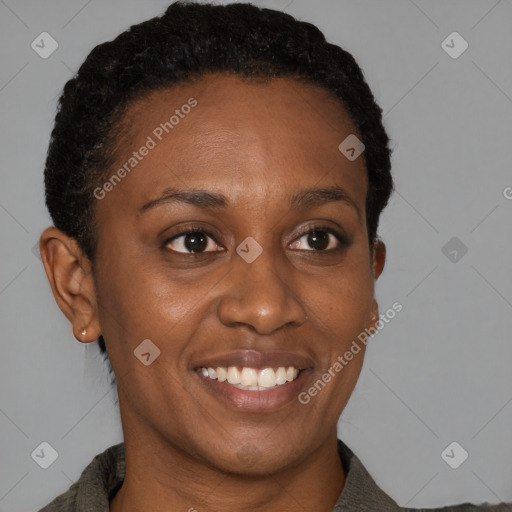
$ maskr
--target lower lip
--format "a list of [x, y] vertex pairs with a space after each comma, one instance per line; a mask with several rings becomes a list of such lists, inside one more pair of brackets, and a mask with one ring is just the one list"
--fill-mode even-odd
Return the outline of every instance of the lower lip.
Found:
[[222, 382], [204, 376], [198, 369], [195, 374], [200, 378], [209, 391], [213, 393], [227, 404], [236, 408], [249, 412], [268, 412], [279, 408], [294, 400], [298, 401], [298, 396], [311, 370], [306, 369], [301, 370], [297, 378], [278, 387], [262, 391], [252, 391], [239, 389], [230, 384], [226, 381]]

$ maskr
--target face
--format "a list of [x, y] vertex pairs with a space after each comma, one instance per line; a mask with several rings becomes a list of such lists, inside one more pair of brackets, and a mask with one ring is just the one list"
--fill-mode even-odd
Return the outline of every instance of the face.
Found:
[[[97, 318], [117, 380], [124, 430], [149, 439], [162, 439], [191, 458], [228, 472], [267, 473], [295, 465], [336, 433], [336, 423], [356, 383], [363, 361], [364, 348], [337, 373], [332, 368], [361, 332], [379, 319], [373, 285], [383, 266], [383, 246], [370, 251], [366, 226], [365, 205], [367, 181], [363, 155], [351, 162], [337, 148], [348, 135], [358, 133], [342, 106], [322, 88], [280, 78], [267, 83], [247, 82], [233, 76], [210, 75], [195, 82], [151, 93], [131, 105], [124, 120], [127, 129], [120, 142], [112, 175], [125, 164], [125, 173], [97, 192], [98, 243], [94, 274]], [[313, 397], [307, 391], [324, 378]], [[324, 376], [331, 369], [331, 379]]]

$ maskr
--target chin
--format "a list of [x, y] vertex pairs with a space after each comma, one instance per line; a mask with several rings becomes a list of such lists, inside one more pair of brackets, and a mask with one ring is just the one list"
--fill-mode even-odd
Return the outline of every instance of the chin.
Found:
[[[301, 452], [297, 450], [295, 443], [288, 438], [288, 445], [278, 438], [273, 442], [264, 443], [257, 440], [254, 435], [248, 435], [234, 445], [232, 439], [228, 446], [216, 444], [222, 453], [212, 453], [212, 445], [206, 448], [208, 453], [201, 459], [203, 463], [215, 470], [227, 474], [240, 476], [263, 477], [283, 471], [299, 463], [301, 459]], [[306, 446], [302, 442], [298, 444], [303, 450]]]

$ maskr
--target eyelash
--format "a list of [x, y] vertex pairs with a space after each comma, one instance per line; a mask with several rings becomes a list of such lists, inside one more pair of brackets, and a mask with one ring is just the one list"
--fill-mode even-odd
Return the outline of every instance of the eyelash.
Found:
[[[315, 231], [323, 231], [334, 236], [338, 242], [338, 247], [326, 250], [309, 250], [305, 252], [326, 253], [330, 253], [334, 251], [339, 250], [349, 245], [349, 240], [341, 233], [330, 226], [322, 225], [312, 225], [300, 232], [292, 242], [294, 242], [303, 237], [303, 236]], [[194, 233], [201, 233], [206, 235], [217, 243], [216, 236], [211, 231], [206, 228], [198, 226], [192, 226], [185, 230], [174, 235], [163, 242], [162, 247], [164, 250], [168, 244], [177, 239], [183, 236]], [[169, 249], [178, 254], [195, 256], [212, 252], [218, 252], [216, 251], [207, 251], [200, 253], [195, 253], [191, 252], [189, 253], [176, 251]]]

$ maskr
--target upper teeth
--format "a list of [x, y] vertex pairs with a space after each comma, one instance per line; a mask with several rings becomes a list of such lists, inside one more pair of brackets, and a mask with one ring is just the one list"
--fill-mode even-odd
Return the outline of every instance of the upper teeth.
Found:
[[248, 367], [243, 367], [240, 372], [238, 367], [230, 366], [232, 367], [201, 368], [201, 371], [204, 376], [222, 382], [226, 381], [231, 384], [240, 389], [259, 390], [262, 388], [270, 388], [275, 386], [282, 385], [297, 378], [299, 371], [297, 368], [291, 366], [287, 367], [280, 367], [275, 370], [271, 368], [256, 369]]

